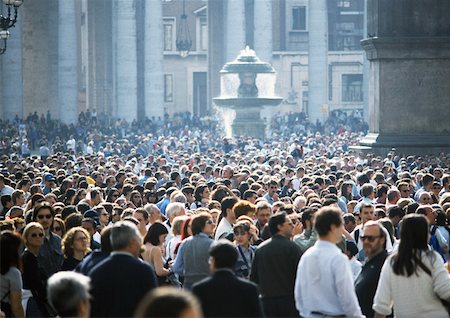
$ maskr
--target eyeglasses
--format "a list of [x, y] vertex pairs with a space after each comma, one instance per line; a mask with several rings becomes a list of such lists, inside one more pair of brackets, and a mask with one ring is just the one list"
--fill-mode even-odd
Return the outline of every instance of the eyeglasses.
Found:
[[208, 220], [207, 219], [206, 224], [214, 224], [214, 221], [212, 220]]
[[248, 232], [242, 231], [235, 231], [233, 232], [235, 236], [243, 236], [248, 234]]
[[117, 194], [112, 194], [111, 197], [118, 197], [121, 195]]
[[37, 237], [42, 237], [45, 235], [42, 233], [34, 233], [30, 234], [30, 237], [36, 238]]
[[86, 241], [89, 239], [87, 237], [83, 236], [84, 237], [80, 237], [73, 239], [76, 241]]
[[362, 236], [360, 237], [362, 241], [368, 240], [370, 242], [374, 242], [376, 238], [382, 237], [380, 236]]
[[37, 218], [41, 220], [45, 218], [47, 219], [51, 219], [53, 216], [50, 214], [46, 214], [48, 215], [38, 215]]
[[109, 213], [105, 212], [100, 214], [104, 216], [109, 216]]
[[410, 192], [410, 190], [408, 189], [404, 189], [400, 191], [405, 193], [407, 192]]

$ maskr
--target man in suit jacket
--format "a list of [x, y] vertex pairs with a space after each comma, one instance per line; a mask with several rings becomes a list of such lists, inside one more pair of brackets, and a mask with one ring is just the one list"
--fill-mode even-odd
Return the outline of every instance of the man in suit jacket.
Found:
[[207, 278], [195, 284], [192, 290], [195, 295], [200, 299], [203, 311], [205, 317], [262, 317], [262, 311], [259, 300], [257, 288], [255, 284], [242, 279], [235, 276], [233, 269], [238, 257], [235, 247], [228, 240], [219, 240], [217, 243], [213, 244], [210, 250], [210, 268], [213, 273], [212, 277]]
[[128, 221], [116, 222], [111, 229], [111, 233], [110, 238], [113, 251], [110, 256], [92, 269], [89, 274], [91, 278], [92, 290], [91, 317], [132, 317], [140, 301], [149, 291], [157, 286], [156, 276], [152, 267], [142, 261], [138, 258], [142, 244], [142, 238], [136, 226], [132, 223]]
[[302, 254], [300, 247], [291, 240], [293, 226], [292, 222], [285, 212], [278, 212], [269, 219], [269, 227], [272, 237], [259, 245], [255, 252], [251, 272], [250, 279], [254, 282], [258, 284], [262, 299], [263, 309], [265, 313], [268, 317], [298, 317], [299, 315], [295, 307], [294, 294], [294, 286], [297, 268], [298, 263]]

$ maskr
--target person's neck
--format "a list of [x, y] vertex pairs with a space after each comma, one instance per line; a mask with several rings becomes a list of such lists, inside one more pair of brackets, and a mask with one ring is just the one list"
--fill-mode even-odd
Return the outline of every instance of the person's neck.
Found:
[[249, 242], [245, 242], [247, 243], [239, 244], [239, 245], [244, 248], [247, 249], [249, 248], [250, 244]]
[[384, 249], [381, 249], [375, 252], [370, 255], [366, 254], [369, 262], [371, 260], [384, 251]]
[[319, 240], [327, 242], [334, 244], [337, 244], [337, 242], [336, 242], [334, 237], [331, 235], [327, 235], [325, 236], [321, 236], [320, 235]]
[[33, 255], [37, 257], [39, 254], [40, 247], [38, 246], [27, 246], [28, 251], [30, 251]]
[[75, 259], [80, 261], [84, 258], [85, 254], [85, 252], [81, 251], [76, 251], [74, 250], [73, 254], [73, 258], [75, 258]]

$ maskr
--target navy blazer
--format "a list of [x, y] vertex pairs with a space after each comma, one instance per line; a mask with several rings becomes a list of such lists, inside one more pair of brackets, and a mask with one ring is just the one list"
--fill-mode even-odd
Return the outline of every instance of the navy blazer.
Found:
[[237, 277], [231, 270], [218, 270], [213, 275], [195, 284], [192, 290], [195, 295], [200, 299], [203, 311], [205, 317], [262, 317], [262, 311], [256, 284]]
[[122, 254], [113, 254], [100, 263], [91, 270], [89, 274], [92, 286], [91, 293], [92, 297], [91, 304], [91, 317], [133, 317], [138, 305], [146, 293], [157, 286], [156, 276], [152, 267], [139, 259], [130, 255]]

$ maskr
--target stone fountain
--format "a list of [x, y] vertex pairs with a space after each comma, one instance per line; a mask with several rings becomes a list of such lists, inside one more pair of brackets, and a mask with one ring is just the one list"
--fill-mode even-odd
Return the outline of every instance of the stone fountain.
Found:
[[221, 96], [212, 99], [218, 107], [235, 110], [236, 115], [232, 125], [232, 136], [249, 136], [262, 139], [265, 135], [265, 124], [261, 117], [260, 112], [264, 106], [277, 106], [281, 103], [282, 98], [275, 95], [276, 73], [272, 66], [268, 63], [262, 62], [256, 55], [254, 50], [252, 50], [247, 46], [234, 61], [225, 64], [220, 72], [221, 80]]

